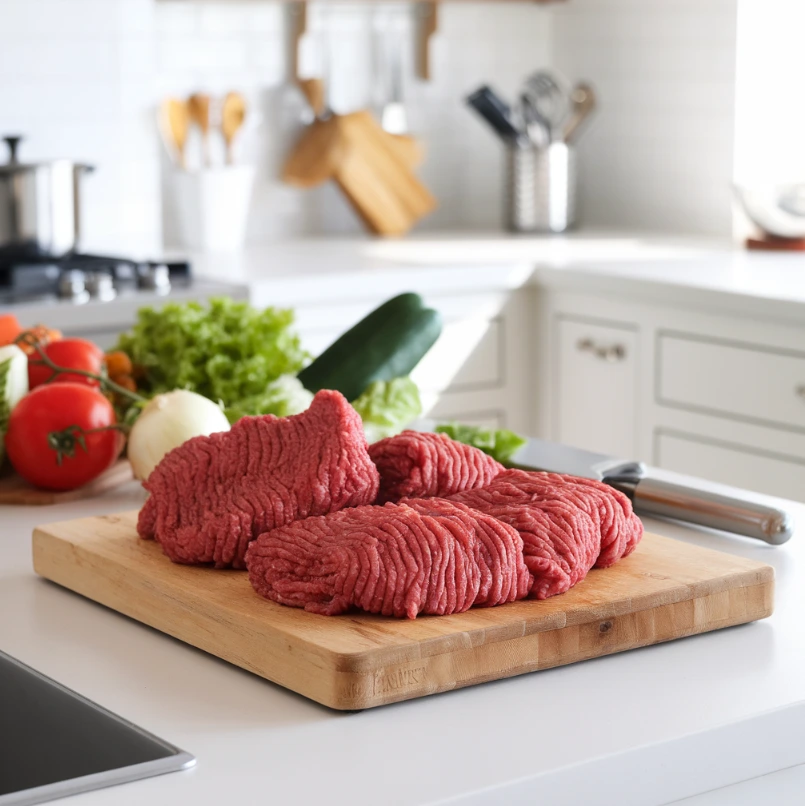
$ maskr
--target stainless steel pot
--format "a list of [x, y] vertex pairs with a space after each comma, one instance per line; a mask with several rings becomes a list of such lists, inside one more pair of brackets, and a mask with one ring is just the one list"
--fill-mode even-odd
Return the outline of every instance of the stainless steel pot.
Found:
[[9, 149], [9, 162], [0, 165], [0, 252], [25, 254], [32, 253], [60, 257], [77, 249], [80, 237], [80, 187], [83, 174], [93, 170], [92, 166], [61, 159], [25, 164], [18, 161], [17, 151], [21, 137], [9, 136], [3, 138]]

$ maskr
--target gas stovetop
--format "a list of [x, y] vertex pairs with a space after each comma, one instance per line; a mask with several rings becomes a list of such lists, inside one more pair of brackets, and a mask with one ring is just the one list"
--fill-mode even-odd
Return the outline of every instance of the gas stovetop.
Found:
[[94, 301], [107, 302], [120, 296], [144, 292], [152, 294], [168, 294], [172, 288], [189, 286], [191, 281], [191, 268], [189, 262], [139, 261], [122, 258], [95, 255], [73, 254], [59, 258], [35, 256], [0, 257], [0, 304], [8, 304], [55, 300], [78, 304]]

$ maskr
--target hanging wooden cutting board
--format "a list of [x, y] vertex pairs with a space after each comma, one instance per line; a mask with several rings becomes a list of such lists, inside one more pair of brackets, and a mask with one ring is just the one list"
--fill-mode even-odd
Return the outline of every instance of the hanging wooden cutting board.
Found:
[[139, 540], [135, 532], [136, 512], [56, 523], [37, 528], [33, 536], [34, 568], [38, 574], [100, 603], [337, 710], [362, 709], [560, 665], [765, 618], [773, 611], [773, 568], [760, 563], [649, 534], [634, 554], [607, 570], [592, 570], [587, 579], [565, 594], [542, 602], [526, 601], [454, 615], [403, 620], [360, 614], [326, 617], [266, 601], [252, 591], [245, 573], [171, 564], [155, 542]]
[[133, 480], [133, 472], [129, 461], [121, 458], [110, 468], [94, 480], [79, 488], [67, 491], [56, 491], [40, 489], [29, 484], [13, 472], [0, 477], [0, 505], [49, 505], [93, 497]]

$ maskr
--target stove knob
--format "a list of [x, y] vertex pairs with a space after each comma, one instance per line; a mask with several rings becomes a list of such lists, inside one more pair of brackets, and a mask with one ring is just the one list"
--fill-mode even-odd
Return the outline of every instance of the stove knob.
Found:
[[105, 272], [92, 272], [86, 275], [86, 288], [90, 296], [101, 301], [109, 301], [115, 298], [116, 292], [112, 276]]
[[69, 270], [62, 273], [59, 279], [58, 288], [59, 298], [79, 304], [87, 302], [89, 298], [89, 294], [86, 289], [85, 279], [85, 272], [78, 270]]
[[139, 278], [139, 287], [143, 290], [149, 290], [154, 291], [158, 294], [167, 294], [171, 289], [171, 282], [169, 269], [166, 265], [161, 264], [143, 266]]

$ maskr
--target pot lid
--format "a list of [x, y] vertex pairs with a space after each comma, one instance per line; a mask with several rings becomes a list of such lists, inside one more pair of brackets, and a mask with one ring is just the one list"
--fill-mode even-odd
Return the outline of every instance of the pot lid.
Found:
[[0, 163], [0, 176], [21, 173], [43, 167], [48, 167], [58, 163], [72, 163], [74, 167], [89, 171], [93, 170], [92, 166], [73, 163], [72, 161], [64, 159], [44, 160], [32, 163], [24, 163], [20, 162], [17, 155], [19, 144], [24, 138], [19, 135], [10, 135], [1, 137], [8, 147], [8, 162], [4, 163]]

